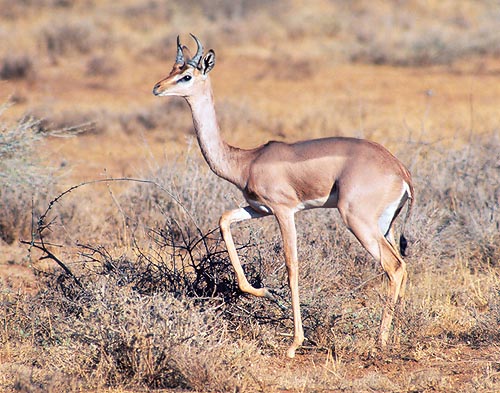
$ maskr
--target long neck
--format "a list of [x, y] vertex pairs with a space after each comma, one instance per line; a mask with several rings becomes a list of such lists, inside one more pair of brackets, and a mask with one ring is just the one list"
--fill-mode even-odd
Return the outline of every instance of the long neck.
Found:
[[220, 134], [220, 129], [216, 117], [212, 91], [209, 78], [204, 83], [203, 90], [198, 94], [193, 96], [185, 97], [191, 108], [194, 126], [199, 144], [203, 155], [209, 166], [214, 173], [220, 177], [234, 184], [241, 189], [245, 187], [248, 175], [248, 164], [250, 151], [242, 150], [228, 145], [222, 138]]

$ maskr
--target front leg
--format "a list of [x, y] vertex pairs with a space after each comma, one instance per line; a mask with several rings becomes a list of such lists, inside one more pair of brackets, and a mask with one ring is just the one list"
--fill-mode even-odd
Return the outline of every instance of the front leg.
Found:
[[268, 298], [274, 301], [276, 300], [268, 288], [255, 288], [248, 282], [239, 259], [233, 240], [230, 229], [230, 224], [254, 218], [260, 218], [268, 215], [269, 214], [257, 212], [248, 206], [246, 207], [225, 212], [221, 217], [219, 223], [224, 241], [225, 241], [231, 263], [235, 271], [238, 284], [241, 291], [255, 296]]
[[294, 213], [289, 210], [282, 212], [274, 212], [280, 227], [283, 242], [285, 259], [288, 275], [288, 280], [291, 293], [294, 327], [294, 334], [293, 341], [287, 352], [287, 357], [291, 358], [295, 357], [295, 352], [302, 344], [304, 340], [304, 335], [301, 318], [299, 294], [298, 281], [298, 268], [297, 245], [297, 240]]

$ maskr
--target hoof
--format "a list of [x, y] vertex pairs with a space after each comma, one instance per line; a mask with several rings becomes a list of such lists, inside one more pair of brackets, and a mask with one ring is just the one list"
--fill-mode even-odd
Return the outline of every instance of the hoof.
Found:
[[298, 340], [294, 340], [294, 341], [288, 349], [286, 353], [286, 356], [291, 359], [295, 357], [296, 351], [297, 349], [301, 347], [303, 340], [304, 339], [300, 339]]

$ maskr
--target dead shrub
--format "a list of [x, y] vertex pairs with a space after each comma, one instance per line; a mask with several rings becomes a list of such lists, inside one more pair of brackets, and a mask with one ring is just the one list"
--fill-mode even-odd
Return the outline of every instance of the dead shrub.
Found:
[[429, 66], [439, 64], [451, 64], [456, 60], [479, 54], [497, 55], [500, 50], [496, 36], [497, 13], [492, 12], [487, 1], [475, 2], [474, 12], [465, 11], [466, 7], [450, 7], [438, 5], [427, 7], [419, 7], [415, 1], [403, 6], [396, 3], [386, 3], [381, 6], [368, 3], [353, 3], [348, 6], [335, 6], [341, 33], [346, 35], [350, 44], [346, 50], [351, 61], [402, 66]]
[[63, 135], [68, 136], [83, 133], [89, 133], [98, 134], [105, 131], [105, 123], [106, 113], [91, 111], [85, 112], [81, 112], [74, 110], [67, 110], [56, 113], [58, 114], [50, 113], [43, 109], [36, 109], [25, 114], [24, 118], [33, 119], [37, 133], [54, 136]]
[[[72, 7], [78, 0], [23, 0], [20, 5], [20, 8], [24, 6], [25, 7], [44, 7], [51, 8], [49, 7], [61, 8]], [[1, 6], [7, 8], [12, 7], [19, 3], [19, 2], [11, 0], [1, 0], [0, 3]]]
[[[47, 271], [40, 276], [45, 288], [33, 298], [10, 299], [3, 310], [9, 328], [2, 338], [3, 342], [24, 342], [29, 339], [35, 348], [40, 348], [45, 362], [39, 361], [36, 353], [31, 353], [37, 371], [43, 369], [42, 363], [51, 365], [43, 378], [36, 373], [31, 381], [44, 389], [50, 386], [46, 376], [57, 370], [68, 385], [90, 388], [133, 386], [150, 389], [163, 388], [202, 389], [206, 391], [227, 391], [236, 388], [240, 391], [254, 391], [259, 382], [253, 361], [260, 356], [255, 344], [238, 341], [231, 332], [230, 325], [223, 316], [226, 309], [238, 307], [239, 293], [236, 288], [226, 252], [222, 250], [220, 236], [202, 232], [192, 220], [182, 224], [172, 218], [160, 227], [147, 229], [150, 242], [135, 243], [134, 260], [121, 256], [115, 257], [103, 246], [77, 244], [79, 264], [63, 259], [69, 255], [58, 250], [63, 261], [58, 264], [66, 268], [62, 273]], [[38, 237], [33, 240], [35, 245], [45, 250], [44, 232], [60, 233], [55, 228], [60, 218], [44, 215], [39, 223]], [[258, 272], [249, 272], [251, 282], [258, 286]], [[59, 207], [65, 199], [60, 196], [50, 203], [49, 213], [56, 200]], [[244, 258], [246, 245], [239, 248]], [[24, 315], [36, 315], [26, 319]]]
[[0, 124], [0, 206], [0, 239], [10, 244], [23, 237], [30, 237], [32, 226], [32, 217], [37, 217], [46, 202], [46, 196], [54, 190], [54, 180], [50, 168], [43, 168], [38, 165], [37, 144], [40, 143], [41, 137], [36, 131], [38, 125], [37, 121], [25, 119], [15, 125]]
[[0, 79], [25, 79], [32, 80], [35, 76], [35, 71], [33, 62], [31, 58], [27, 55], [23, 55], [17, 56], [11, 55], [3, 59], [0, 68]]
[[[8, 327], [8, 334], [2, 334], [1, 341], [3, 345], [7, 342], [28, 343], [39, 350], [31, 353], [31, 360], [34, 365], [31, 380], [43, 389], [47, 389], [54, 380], [46, 376], [57, 373], [71, 387], [93, 389], [106, 387], [133, 386], [152, 389], [167, 388], [202, 389], [206, 391], [226, 391], [237, 386], [242, 391], [251, 391], [256, 384], [250, 374], [254, 370], [250, 360], [259, 354], [252, 345], [237, 343], [229, 334], [224, 320], [220, 318], [215, 306], [205, 303], [203, 307], [188, 299], [177, 299], [167, 293], [160, 293], [144, 296], [106, 275], [92, 276], [92, 280], [85, 281], [85, 289], [74, 287], [74, 282], [62, 276], [50, 276], [46, 278], [47, 288], [33, 298], [19, 297], [2, 290], [2, 318]], [[46, 370], [43, 377], [38, 370]]]
[[39, 46], [41, 50], [48, 54], [51, 59], [55, 61], [59, 57], [71, 54], [82, 54], [89, 53], [91, 49], [94, 49], [98, 41], [96, 37], [96, 27], [88, 22], [79, 21], [77, 22], [55, 23], [41, 29], [38, 40]]
[[116, 73], [118, 69], [117, 64], [113, 60], [113, 59], [108, 56], [94, 56], [87, 62], [86, 69], [86, 74], [89, 76], [109, 76]]
[[[416, 215], [417, 225], [427, 229], [420, 237], [418, 246], [423, 246], [428, 250], [420, 249], [421, 253], [436, 252], [447, 260], [462, 256], [464, 252], [471, 258], [469, 266], [475, 270], [498, 262], [498, 231], [500, 227], [500, 186], [490, 179], [498, 178], [500, 155], [500, 142], [498, 138], [487, 136], [484, 141], [477, 141], [455, 152], [441, 149], [430, 152], [421, 152], [425, 155], [414, 171], [419, 192], [417, 198], [421, 211]], [[423, 218], [427, 222], [420, 222]]]
[[223, 0], [209, 1], [211, 0], [193, 1], [183, 1], [178, 3], [182, 10], [192, 12], [193, 8], [198, 8], [204, 16], [213, 21], [217, 21], [229, 19], [236, 19], [240, 20], [246, 18], [250, 14], [259, 10], [265, 10], [278, 12], [278, 10], [282, 12], [288, 6], [288, 0], [282, 0], [275, 2], [270, 2], [263, 0], [238, 0], [234, 1], [228, 0]]
[[135, 111], [127, 113], [118, 114], [118, 121], [123, 131], [128, 134], [144, 131], [149, 131], [157, 129], [170, 130], [170, 137], [177, 139], [179, 134], [184, 134], [186, 129], [191, 131], [192, 127], [192, 121], [188, 113], [180, 108], [185, 104], [179, 100], [171, 100], [164, 103], [158, 104]]
[[[469, 310], [475, 320], [475, 324], [468, 332], [457, 335], [450, 334], [450, 338], [467, 343], [475, 348], [487, 345], [492, 342], [498, 342], [500, 339], [500, 334], [498, 327], [500, 324], [500, 281], [498, 276], [496, 282], [492, 287], [488, 289], [485, 295], [485, 304], [481, 307], [469, 307]], [[490, 271], [493, 276], [495, 271]]]
[[[415, 165], [413, 172], [416, 194], [416, 205], [413, 216], [406, 228], [410, 242], [410, 256], [407, 260], [410, 273], [411, 292], [402, 316], [403, 342], [413, 347], [419, 342], [428, 342], [444, 336], [454, 342], [471, 343], [485, 340], [495, 333], [485, 328], [498, 320], [497, 308], [492, 300], [499, 280], [493, 271], [500, 261], [498, 236], [500, 225], [500, 186], [490, 179], [498, 178], [500, 154], [500, 140], [492, 134], [482, 139], [478, 139], [462, 149], [450, 150], [443, 147], [428, 145], [417, 147], [413, 154]], [[485, 282], [477, 289], [474, 282], [480, 278]], [[436, 276], [440, 277], [441, 286], [435, 284]]]

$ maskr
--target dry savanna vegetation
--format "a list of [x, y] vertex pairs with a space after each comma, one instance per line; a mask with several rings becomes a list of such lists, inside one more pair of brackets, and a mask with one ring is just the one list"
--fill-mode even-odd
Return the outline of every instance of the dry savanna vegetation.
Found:
[[[0, 0], [0, 391], [28, 392], [93, 391], [303, 392], [336, 391], [359, 392], [500, 391], [500, 37], [500, 7], [496, 1], [443, 0], [373, 1], [217, 0], [185, 1]], [[375, 344], [385, 295], [383, 271], [349, 233], [334, 210], [318, 210], [297, 214], [301, 298], [306, 340], [293, 361], [284, 357], [293, 325], [281, 241], [272, 217], [233, 226], [243, 266], [253, 285], [275, 287], [286, 309], [266, 300], [248, 297], [239, 292], [217, 225], [221, 212], [244, 203], [237, 190], [211, 173], [199, 154], [188, 107], [181, 99], [152, 97], [151, 87], [169, 71], [174, 59], [177, 33], [187, 45], [191, 31], [218, 54], [212, 77], [219, 120], [227, 142], [248, 148], [272, 139], [289, 141], [334, 135], [364, 137], [384, 144], [413, 172], [417, 201], [406, 229], [410, 255], [406, 258], [409, 274], [405, 303], [396, 312], [392, 340], [386, 351], [376, 351]]]

